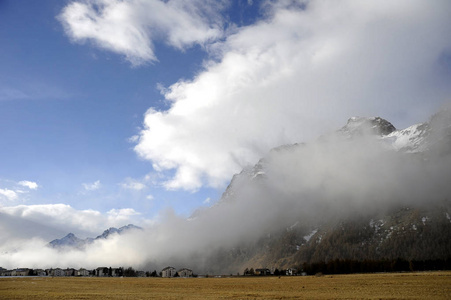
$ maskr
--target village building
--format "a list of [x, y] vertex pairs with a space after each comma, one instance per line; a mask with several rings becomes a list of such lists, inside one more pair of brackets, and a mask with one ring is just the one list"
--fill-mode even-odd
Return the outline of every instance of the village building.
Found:
[[41, 269], [34, 269], [33, 271], [33, 275], [36, 276], [47, 276], [47, 272], [45, 270]]
[[83, 268], [79, 269], [77, 272], [77, 276], [88, 276], [90, 275], [90, 271]]
[[57, 269], [53, 269], [50, 271], [50, 275], [56, 277], [60, 277], [67, 276], [64, 274], [66, 274], [65, 270], [59, 269], [61, 268], [55, 268]]
[[271, 275], [271, 271], [269, 269], [265, 268], [261, 268], [259, 269], [255, 269], [255, 273], [253, 274], [258, 275], [264, 276], [268, 275]]
[[136, 276], [139, 277], [146, 277], [146, 275], [145, 271], [136, 271]]
[[31, 270], [27, 268], [17, 268], [19, 269], [12, 270], [11, 275], [12, 276], [29, 276]]
[[286, 275], [289, 276], [293, 276], [297, 275], [297, 270], [293, 268], [288, 269], [286, 271]]
[[183, 268], [178, 271], [178, 275], [181, 277], [192, 277], [193, 275], [193, 271], [191, 269], [185, 268]]
[[76, 274], [76, 270], [72, 268], [67, 268], [65, 271], [65, 276], [75, 276]]
[[112, 268], [111, 271], [111, 276], [116, 277], [118, 277], [123, 276], [123, 269], [121, 268]]
[[160, 276], [165, 277], [174, 277], [176, 273], [176, 269], [173, 267], [167, 266], [169, 267], [164, 268], [161, 273], [162, 275]]
[[109, 268], [105, 267], [98, 267], [96, 270], [96, 276], [101, 277], [108, 277], [109, 275]]

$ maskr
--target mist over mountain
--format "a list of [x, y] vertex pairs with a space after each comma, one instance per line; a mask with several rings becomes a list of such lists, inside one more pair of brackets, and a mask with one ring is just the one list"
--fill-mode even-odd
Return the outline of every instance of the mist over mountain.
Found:
[[89, 245], [98, 240], [106, 239], [113, 235], [119, 235], [127, 233], [131, 230], [142, 230], [142, 228], [138, 226], [132, 224], [128, 224], [119, 228], [111, 227], [107, 229], [100, 235], [95, 238], [90, 238], [82, 239], [78, 238], [75, 234], [71, 233], [67, 234], [67, 235], [60, 239], [55, 239], [48, 243], [48, 246], [52, 248], [61, 250], [68, 249], [76, 249], [81, 250], [85, 249], [87, 245]]
[[122, 229], [111, 228], [88, 243], [71, 234], [57, 241], [66, 240], [71, 247], [59, 248], [45, 247], [48, 242], [32, 241], [13, 252], [2, 254], [1, 266], [9, 264], [42, 267], [42, 261], [48, 266], [96, 267], [100, 265], [129, 265], [143, 269], [159, 269], [167, 266], [188, 267], [199, 273], [240, 273], [247, 267], [287, 268], [301, 265], [305, 262], [324, 261], [335, 259], [383, 259], [387, 258], [424, 259], [447, 259], [451, 250], [451, 184], [451, 110], [445, 108], [426, 121], [398, 131], [389, 121], [379, 117], [352, 117], [341, 129], [321, 136], [309, 143], [283, 145], [272, 150], [254, 165], [235, 175], [219, 200], [213, 206], [196, 211], [187, 219], [168, 209], [158, 217], [159, 221], [141, 230], [131, 230], [125, 234], [114, 234]]
[[[228, 228], [235, 227], [235, 237], [242, 240], [231, 247], [221, 247], [206, 265], [212, 273], [220, 269], [232, 272], [243, 271], [245, 267], [284, 268], [301, 265], [306, 261], [326, 261], [332, 259], [391, 259], [400, 257], [407, 259], [447, 259], [451, 250], [450, 194], [451, 189], [448, 183], [451, 173], [451, 127], [450, 110], [444, 109], [435, 115], [427, 122], [398, 131], [390, 122], [379, 117], [353, 117], [338, 131], [321, 136], [317, 141], [307, 144], [284, 145], [274, 149], [254, 166], [235, 175], [218, 204], [210, 210], [220, 212], [235, 206], [237, 209]], [[200, 219], [216, 212], [204, 211], [195, 216]]]

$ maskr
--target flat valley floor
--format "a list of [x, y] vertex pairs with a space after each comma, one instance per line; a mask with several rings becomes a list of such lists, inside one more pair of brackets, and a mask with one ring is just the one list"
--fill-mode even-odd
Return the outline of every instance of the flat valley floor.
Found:
[[0, 299], [153, 299], [451, 299], [451, 272], [414, 272], [412, 273], [390, 273], [316, 276], [276, 277], [188, 278], [107, 278], [85, 277], [13, 277], [0, 277]]

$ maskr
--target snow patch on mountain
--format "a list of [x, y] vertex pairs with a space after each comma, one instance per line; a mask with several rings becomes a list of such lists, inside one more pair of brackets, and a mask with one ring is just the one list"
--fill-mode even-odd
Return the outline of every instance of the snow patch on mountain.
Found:
[[303, 237], [306, 242], [308, 243], [313, 236], [318, 232], [318, 229], [313, 229], [315, 230], [311, 230], [313, 231], [307, 235], [306, 235]]
[[428, 136], [430, 129], [429, 123], [421, 123], [409, 127], [405, 129], [393, 132], [382, 138], [389, 143], [395, 150], [410, 153], [422, 152], [427, 150], [427, 146], [426, 139]]
[[427, 222], [430, 220], [429, 217], [425, 216], [427, 217], [422, 217], [422, 220], [421, 218], [423, 225], [426, 225], [426, 221]]

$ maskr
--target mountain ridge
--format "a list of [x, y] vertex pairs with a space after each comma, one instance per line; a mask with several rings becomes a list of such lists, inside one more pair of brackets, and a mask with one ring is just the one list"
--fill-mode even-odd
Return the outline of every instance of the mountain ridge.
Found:
[[[398, 130], [388, 121], [379, 117], [352, 117], [341, 129], [322, 136], [312, 143], [284, 145], [272, 149], [252, 167], [244, 169], [234, 176], [216, 205], [228, 205], [254, 197], [267, 200], [252, 200], [257, 204], [275, 212], [260, 216], [268, 221], [259, 222], [264, 230], [257, 231], [251, 240], [244, 240], [228, 249], [222, 248], [211, 255], [207, 264], [216, 266], [209, 269], [210, 272], [239, 272], [247, 268], [283, 269], [302, 266], [304, 262], [329, 261], [336, 259], [395, 259], [400, 258], [408, 260], [451, 259], [451, 209], [449, 184], [445, 178], [450, 178], [451, 144], [451, 110], [443, 109], [426, 121]], [[432, 177], [422, 177], [420, 172], [424, 172]], [[303, 207], [307, 207], [307, 213], [301, 211]], [[279, 223], [274, 222], [280, 214]]]
[[52, 248], [61, 250], [66, 249], [75, 249], [84, 250], [86, 246], [93, 243], [97, 240], [102, 240], [107, 239], [111, 236], [115, 234], [119, 234], [120, 235], [128, 232], [131, 230], [142, 230], [142, 228], [138, 226], [132, 224], [128, 224], [119, 228], [111, 227], [107, 229], [100, 235], [94, 238], [90, 238], [90, 237], [83, 239], [78, 238], [75, 234], [69, 233], [64, 237], [59, 239], [55, 239], [48, 243], [47, 246]]

